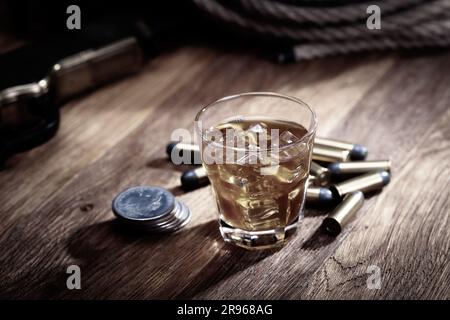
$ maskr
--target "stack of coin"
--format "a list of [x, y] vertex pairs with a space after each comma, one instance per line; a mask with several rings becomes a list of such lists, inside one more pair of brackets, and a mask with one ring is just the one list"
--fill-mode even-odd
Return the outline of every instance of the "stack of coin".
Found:
[[149, 186], [137, 186], [128, 188], [115, 197], [112, 204], [112, 209], [117, 218], [121, 221], [133, 227], [143, 230], [156, 233], [163, 232], [174, 232], [185, 226], [189, 222], [191, 215], [187, 206], [178, 200], [168, 191], [159, 187]]

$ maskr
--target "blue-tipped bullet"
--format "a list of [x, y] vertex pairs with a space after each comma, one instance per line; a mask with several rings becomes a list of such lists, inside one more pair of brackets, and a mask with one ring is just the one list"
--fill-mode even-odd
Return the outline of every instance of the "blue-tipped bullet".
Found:
[[309, 203], [316, 203], [325, 204], [332, 203], [334, 200], [333, 194], [330, 190], [330, 189], [323, 187], [308, 187], [306, 193], [306, 201]]
[[209, 184], [209, 180], [207, 176], [206, 171], [203, 166], [198, 168], [192, 169], [184, 172], [181, 177], [181, 185], [184, 190], [192, 190], [205, 186]]
[[338, 162], [328, 165], [328, 169], [333, 176], [348, 175], [359, 174], [376, 171], [390, 171], [391, 167], [391, 163], [390, 160], [373, 160], [369, 161], [364, 161], [342, 162]]
[[200, 155], [200, 149], [198, 145], [186, 143], [178, 142], [170, 142], [166, 148], [166, 152], [172, 162], [176, 164], [201, 164]]
[[314, 145], [320, 147], [326, 147], [343, 150], [348, 150], [350, 153], [350, 158], [353, 160], [363, 160], [367, 157], [368, 153], [368, 149], [364, 146], [359, 144], [353, 144], [348, 142], [337, 140], [325, 138], [316, 137], [314, 141]]
[[368, 153], [368, 149], [364, 146], [359, 144], [354, 144], [353, 147], [354, 148], [350, 150], [350, 156], [352, 160], [363, 160], [367, 157]]

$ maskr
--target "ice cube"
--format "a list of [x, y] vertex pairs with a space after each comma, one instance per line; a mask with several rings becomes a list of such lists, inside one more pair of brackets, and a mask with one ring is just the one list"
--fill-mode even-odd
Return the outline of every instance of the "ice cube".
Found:
[[237, 129], [231, 132], [231, 133], [236, 141], [240, 142], [246, 143], [248, 139], [246, 131], [245, 131], [241, 129]]
[[279, 138], [281, 147], [282, 146], [288, 144], [290, 144], [294, 142], [299, 140], [299, 138], [297, 137], [289, 131], [284, 131]]
[[[236, 130], [227, 130], [226, 137], [226, 143], [228, 147], [232, 147], [242, 149], [246, 149], [248, 145], [248, 139], [244, 131], [240, 129]], [[230, 149], [228, 151], [232, 152], [234, 150]]]
[[258, 160], [258, 156], [257, 153], [253, 152], [246, 152], [246, 153], [237, 159], [236, 163], [240, 165], [257, 164]]
[[267, 141], [267, 127], [262, 123], [255, 123], [257, 124], [253, 124], [245, 131], [248, 141], [248, 143], [251, 145], [259, 146], [258, 141]]
[[281, 183], [291, 183], [297, 180], [300, 176], [300, 172], [296, 170], [290, 170], [289, 168], [282, 166], [278, 166], [278, 169], [275, 176]]
[[280, 158], [286, 159], [294, 157], [305, 157], [309, 154], [308, 149], [308, 145], [305, 143], [298, 143], [290, 146], [286, 146], [286, 147], [280, 149]]
[[300, 139], [289, 131], [284, 131], [280, 136], [279, 141], [280, 139], [280, 144], [281, 148], [280, 151], [280, 157], [285, 158], [289, 158], [304, 155], [304, 156], [308, 155], [307, 147], [307, 143], [297, 143]]
[[267, 128], [260, 123], [257, 123], [252, 125], [246, 130], [255, 133], [262, 133], [266, 132]]
[[279, 151], [269, 150], [265, 149], [261, 149], [259, 153], [259, 157], [260, 161], [263, 166], [272, 166], [280, 164]]
[[278, 206], [275, 200], [270, 198], [262, 199], [257, 199], [253, 200], [246, 198], [240, 198], [236, 201], [241, 207], [245, 209], [245, 213], [246, 213], [244, 218], [251, 228], [256, 228], [265, 225], [267, 226], [279, 224], [279, 215]]
[[260, 170], [261, 175], [276, 175], [279, 169], [279, 165], [272, 165], [274, 166], [269, 166], [261, 167]]
[[205, 130], [204, 134], [204, 138], [209, 142], [223, 142], [223, 135], [221, 131], [214, 127], [210, 127], [209, 129]]
[[229, 130], [242, 130], [240, 124], [236, 122], [228, 122], [220, 124], [215, 127], [216, 129], [224, 131]]

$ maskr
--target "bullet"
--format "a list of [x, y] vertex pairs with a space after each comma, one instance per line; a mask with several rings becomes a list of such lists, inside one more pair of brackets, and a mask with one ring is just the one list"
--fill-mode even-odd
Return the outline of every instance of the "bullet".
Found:
[[205, 186], [209, 184], [209, 180], [207, 176], [206, 171], [204, 167], [200, 167], [198, 168], [189, 170], [184, 172], [181, 177], [181, 185], [183, 189], [188, 190], [192, 190]]
[[368, 152], [367, 148], [359, 144], [354, 144], [338, 140], [324, 138], [316, 137], [314, 141], [314, 146], [321, 147], [325, 147], [343, 150], [347, 150], [350, 152], [350, 156], [352, 160], [364, 160], [367, 156]]
[[328, 184], [328, 183], [330, 179], [330, 173], [328, 169], [319, 165], [316, 162], [312, 161], [310, 167], [310, 175], [314, 176], [316, 178], [314, 182], [314, 184], [321, 185], [323, 186]]
[[344, 226], [346, 225], [362, 206], [364, 201], [364, 194], [360, 191], [356, 191], [346, 195], [341, 203], [337, 208], [325, 218], [322, 225], [325, 230], [329, 233], [335, 236], [339, 234]]
[[330, 171], [332, 175], [343, 175], [365, 173], [375, 171], [390, 171], [391, 165], [390, 160], [374, 160], [372, 161], [363, 161], [345, 162], [341, 162], [333, 163], [328, 166], [328, 170]]
[[356, 191], [360, 191], [366, 193], [377, 190], [381, 189], [390, 182], [390, 174], [386, 171], [382, 171], [380, 172], [370, 173], [353, 178], [330, 186], [330, 188], [333, 193], [335, 197], [341, 198], [348, 194]]
[[[186, 143], [176, 142], [172, 142], [167, 145], [166, 150], [167, 154], [173, 163], [178, 164], [201, 164], [200, 149], [198, 145]], [[184, 161], [184, 152], [190, 152], [189, 161]], [[182, 162], [175, 160], [174, 156], [175, 157], [179, 158]]]
[[350, 151], [348, 150], [337, 149], [328, 147], [318, 146], [314, 145], [313, 149], [312, 158], [314, 160], [325, 162], [333, 163], [334, 162], [345, 162], [349, 160], [349, 157]]
[[333, 202], [334, 198], [332, 193], [328, 188], [320, 187], [308, 187], [306, 193], [306, 202], [313, 203], [329, 203]]
[[317, 177], [310, 174], [308, 177], [307, 184], [308, 188], [310, 186], [317, 186], [319, 183]]

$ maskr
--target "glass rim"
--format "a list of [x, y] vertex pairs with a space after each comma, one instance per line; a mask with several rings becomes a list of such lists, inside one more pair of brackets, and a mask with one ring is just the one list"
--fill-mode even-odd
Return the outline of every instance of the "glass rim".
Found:
[[236, 94], [223, 97], [213, 101], [207, 104], [196, 114], [195, 121], [195, 128], [202, 140], [208, 144], [227, 149], [231, 149], [239, 151], [247, 151], [247, 148], [234, 147], [227, 146], [205, 138], [204, 129], [202, 132], [198, 126], [201, 116], [209, 109], [214, 106], [220, 103], [244, 97], [254, 96], [269, 97], [278, 98], [288, 100], [296, 103], [308, 109], [312, 116], [310, 125], [308, 129], [306, 134], [299, 139], [287, 144], [280, 147], [275, 147], [267, 148], [260, 151], [277, 150], [281, 150], [295, 146], [309, 140], [310, 137], [315, 134], [317, 127], [317, 117], [315, 112], [308, 104], [301, 100], [295, 97], [287, 95], [271, 92], [246, 92], [244, 93]]

